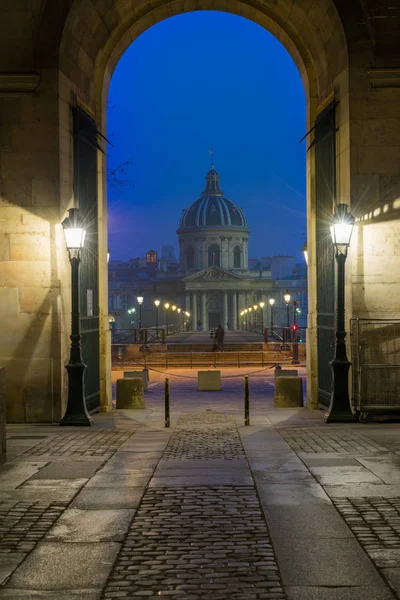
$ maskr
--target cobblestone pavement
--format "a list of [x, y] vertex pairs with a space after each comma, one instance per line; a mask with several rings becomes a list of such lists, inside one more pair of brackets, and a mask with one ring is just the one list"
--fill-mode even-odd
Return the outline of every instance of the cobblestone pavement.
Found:
[[163, 374], [151, 374], [150, 388], [146, 395], [146, 409], [96, 414], [92, 428], [60, 428], [56, 425], [8, 426], [8, 461], [0, 470], [0, 600], [99, 600], [170, 597], [204, 600], [393, 600], [400, 597], [400, 426], [396, 424], [324, 424], [322, 412], [299, 409], [273, 409], [274, 372], [266, 369], [250, 375], [250, 427], [243, 425], [243, 379], [247, 369], [224, 369], [221, 392], [197, 392], [196, 370], [181, 371], [171, 378], [171, 429], [164, 429]]
[[93, 456], [112, 455], [132, 434], [132, 432], [117, 432], [104, 430], [100, 432], [89, 431], [85, 434], [81, 431], [77, 431], [73, 433], [60, 434], [47, 438], [38, 444], [32, 449], [25, 451], [32, 456], [54, 455], [59, 456]]
[[[258, 599], [281, 600], [285, 598], [274, 553], [255, 487], [251, 486], [190, 486], [188, 477], [185, 487], [149, 488], [143, 498], [102, 598], [157, 598], [165, 596], [190, 600], [211, 598], [215, 600]], [[177, 469], [188, 460], [204, 465], [217, 461], [223, 471], [223, 463], [245, 457], [237, 428], [230, 415], [208, 412], [182, 415], [161, 459], [175, 462]]]
[[374, 454], [388, 449], [376, 443], [365, 435], [354, 433], [332, 432], [323, 427], [318, 428], [280, 428], [279, 432], [292, 449], [298, 452], [320, 453], [321, 452], [335, 452], [343, 454], [352, 454], [357, 453], [365, 455], [370, 454]]

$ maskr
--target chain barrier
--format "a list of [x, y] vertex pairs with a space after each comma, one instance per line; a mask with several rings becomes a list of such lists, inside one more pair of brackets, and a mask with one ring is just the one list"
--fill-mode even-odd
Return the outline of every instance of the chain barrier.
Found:
[[[153, 367], [146, 366], [145, 368], [150, 371], [154, 371], [154, 372], [169, 376], [170, 377], [175, 377], [183, 379], [192, 379], [196, 380], [199, 378], [196, 376], [180, 375], [180, 374], [165, 372], [167, 371], [162, 371]], [[251, 375], [271, 369], [279, 365], [279, 363], [273, 363], [265, 367], [248, 373], [248, 375]], [[229, 375], [221, 376], [221, 379], [227, 379], [234, 378], [243, 377], [243, 374], [239, 374], [235, 375]], [[143, 367], [143, 363], [139, 363], [133, 360], [133, 362], [138, 366]], [[128, 363], [122, 364], [122, 366], [129, 366], [132, 362]], [[228, 366], [224, 368], [229, 368]]]

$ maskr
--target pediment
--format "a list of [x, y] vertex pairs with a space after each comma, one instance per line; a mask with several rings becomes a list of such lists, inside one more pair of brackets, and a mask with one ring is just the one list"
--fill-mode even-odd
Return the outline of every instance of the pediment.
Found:
[[213, 266], [188, 276], [183, 280], [188, 282], [199, 281], [234, 281], [240, 280], [244, 279], [240, 276], [225, 270], [218, 267]]

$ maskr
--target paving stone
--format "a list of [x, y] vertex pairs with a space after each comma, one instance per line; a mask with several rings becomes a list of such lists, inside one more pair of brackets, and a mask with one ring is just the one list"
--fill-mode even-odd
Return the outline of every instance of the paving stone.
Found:
[[71, 505], [71, 508], [75, 508], [92, 510], [111, 509], [133, 509], [137, 508], [139, 504], [144, 491], [144, 486], [140, 487], [130, 487], [128, 488], [122, 487], [117, 490], [113, 488], [102, 488], [86, 487], [76, 496]]
[[368, 559], [358, 543], [355, 539], [324, 539], [312, 538], [290, 539], [274, 538], [274, 544], [284, 586], [357, 586], [368, 585], [385, 587], [383, 581]]
[[8, 588], [0, 589], [0, 598], [12, 600], [100, 600], [101, 596], [101, 590], [89, 590], [81, 589], [64, 591], [60, 590], [44, 591], [39, 590], [21, 589], [20, 590]]
[[285, 586], [286, 600], [394, 600], [393, 594], [386, 588], [375, 586], [358, 586], [329, 588], [325, 587], [305, 586], [300, 587], [292, 586]]
[[375, 483], [379, 484], [383, 481], [367, 469], [361, 466], [333, 466], [309, 466], [310, 471], [323, 486], [343, 485], [355, 483]]
[[[220, 486], [214, 487], [149, 488], [143, 498], [104, 592], [103, 598], [112, 598], [115, 590], [125, 591], [129, 588], [129, 596], [139, 598], [143, 589], [150, 592], [149, 597], [161, 595], [173, 597], [189, 597], [185, 589], [191, 590], [200, 599], [218, 598], [226, 600], [249, 597], [257, 599], [265, 592], [270, 599], [276, 598], [285, 599], [273, 550], [254, 486]], [[269, 559], [268, 570], [264, 566], [266, 554]], [[121, 582], [129, 583], [129, 586], [121, 586]]]
[[287, 505], [297, 506], [301, 504], [305, 505], [314, 504], [331, 504], [330, 500], [322, 488], [317, 483], [307, 484], [270, 484], [260, 483], [257, 487], [263, 506], [278, 505], [276, 506]]
[[58, 479], [64, 480], [71, 479], [82, 479], [80, 478], [88, 479], [103, 465], [104, 461], [102, 460], [96, 460], [98, 461], [85, 462], [67, 461], [51, 463], [41, 469], [31, 478], [32, 480], [41, 479], [57, 480]]
[[70, 509], [64, 512], [46, 536], [45, 541], [84, 542], [109, 541], [122, 541], [128, 529], [134, 515], [135, 511], [123, 509], [113, 510], [92, 510]]
[[4, 582], [24, 559], [26, 557], [26, 553], [22, 552], [15, 552], [5, 553], [0, 551], [0, 584], [1, 586]]
[[33, 590], [50, 590], [91, 589], [101, 588], [105, 583], [110, 572], [120, 547], [120, 544], [112, 542], [84, 543], [63, 543], [41, 542], [14, 573], [8, 583], [8, 587]]
[[324, 538], [328, 539], [341, 538], [353, 538], [353, 534], [342, 518], [338, 514], [334, 506], [316, 504], [310, 505], [305, 505], [296, 506], [266, 506], [265, 513], [269, 529], [273, 539], [279, 538]]
[[148, 470], [141, 471], [128, 471], [121, 473], [109, 471], [105, 472], [100, 472], [93, 476], [87, 484], [85, 489], [89, 489], [93, 487], [100, 488], [107, 488], [120, 489], [124, 488], [146, 486], [150, 479], [153, 470]]

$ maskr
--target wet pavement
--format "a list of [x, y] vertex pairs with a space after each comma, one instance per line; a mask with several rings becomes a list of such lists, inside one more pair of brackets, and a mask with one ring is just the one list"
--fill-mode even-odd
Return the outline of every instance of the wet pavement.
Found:
[[246, 369], [250, 374], [250, 426], [244, 426], [243, 401], [243, 378], [246, 370], [224, 370], [221, 392], [197, 392], [196, 370], [171, 372], [171, 429], [164, 428], [163, 384], [166, 373], [150, 372], [150, 386], [146, 396], [146, 409], [97, 414], [93, 428], [61, 428], [56, 425], [8, 425], [8, 462], [0, 470], [0, 598], [18, 599], [97, 600], [116, 598], [182, 598], [186, 600], [274, 600], [387, 600], [400, 597], [400, 424], [324, 424], [322, 411], [273, 408], [274, 379], [272, 370]]

